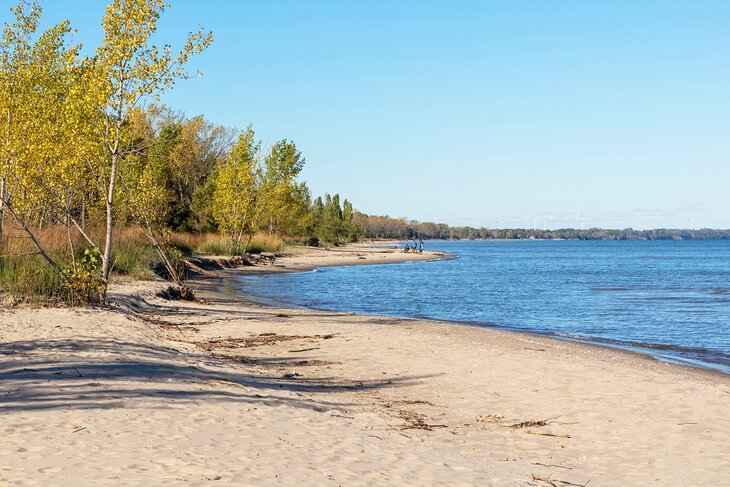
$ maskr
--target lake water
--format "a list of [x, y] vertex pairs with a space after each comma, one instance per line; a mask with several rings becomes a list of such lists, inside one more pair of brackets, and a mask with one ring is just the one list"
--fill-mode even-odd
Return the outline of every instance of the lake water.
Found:
[[427, 249], [450, 252], [459, 258], [430, 262], [322, 268], [313, 272], [242, 276], [237, 284], [244, 293], [290, 306], [379, 315], [449, 320], [596, 342], [651, 354], [661, 360], [710, 367], [730, 374], [730, 241], [427, 241]]

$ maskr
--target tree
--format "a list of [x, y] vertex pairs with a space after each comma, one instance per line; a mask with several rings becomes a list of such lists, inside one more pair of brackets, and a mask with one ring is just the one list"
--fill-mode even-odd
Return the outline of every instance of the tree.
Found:
[[[149, 243], [155, 250], [161, 260], [170, 279], [179, 287], [182, 297], [190, 300], [193, 296], [191, 290], [185, 285], [186, 267], [179, 254], [169, 243], [169, 231], [167, 221], [174, 195], [171, 187], [170, 146], [174, 144], [180, 128], [173, 125], [163, 129], [159, 137], [150, 146], [148, 151], [130, 155], [122, 169], [120, 181], [124, 189], [122, 201], [126, 204], [128, 211], [142, 229]], [[137, 132], [141, 138], [148, 126], [145, 115], [139, 111], [131, 119], [136, 121]]]
[[175, 202], [179, 216], [174, 226], [184, 227], [190, 217], [190, 208], [194, 195], [198, 188], [204, 185], [206, 180], [213, 171], [219, 161], [225, 157], [236, 135], [236, 131], [208, 122], [200, 115], [181, 122], [178, 142], [172, 149], [170, 155], [172, 182], [175, 193]]
[[285, 194], [284, 211], [282, 211], [277, 224], [277, 231], [282, 234], [292, 237], [300, 237], [312, 232], [313, 222], [313, 216], [310, 211], [311, 203], [311, 197], [309, 189], [305, 182], [292, 183]]
[[[60, 215], [65, 216], [65, 223], [70, 229], [70, 214], [75, 196], [83, 190], [85, 181], [79, 167], [86, 149], [84, 124], [87, 120], [83, 92], [79, 87], [84, 77], [84, 68], [78, 61], [78, 46], [69, 46], [67, 41], [70, 30], [69, 23], [65, 21], [44, 31], [36, 41], [32, 42], [42, 12], [38, 5], [21, 1], [12, 11], [16, 22], [4, 27], [0, 47], [0, 110], [3, 114], [1, 129], [4, 136], [2, 147], [3, 156], [0, 162], [0, 229], [7, 211], [16, 225], [26, 234], [44, 260], [57, 272], [73, 292], [74, 286], [71, 278], [75, 272], [67, 272], [44, 248], [34, 231], [34, 222], [46, 218], [57, 221]], [[73, 244], [69, 233], [70, 255], [74, 258]]]
[[241, 243], [244, 236], [248, 236], [249, 242], [255, 231], [255, 223], [257, 214], [259, 193], [258, 183], [259, 175], [259, 159], [260, 143], [255, 141], [255, 134], [253, 128], [250, 124], [233, 146], [226, 160], [219, 165], [213, 179], [215, 188], [213, 192], [212, 209], [213, 215], [221, 231], [229, 235], [233, 253], [240, 254], [242, 250]]
[[161, 48], [150, 44], [150, 36], [156, 31], [158, 19], [165, 8], [164, 0], [114, 0], [106, 9], [103, 20], [104, 40], [93, 61], [98, 83], [94, 94], [100, 117], [98, 135], [106, 151], [106, 158], [98, 174], [103, 182], [106, 223], [104, 250], [102, 256], [102, 277], [107, 283], [112, 267], [113, 230], [115, 221], [114, 206], [118, 175], [127, 158], [141, 149], [128, 134], [130, 113], [146, 99], [156, 97], [173, 86], [176, 80], [188, 77], [185, 67], [190, 57], [201, 52], [209, 46], [212, 40], [212, 33], [201, 30], [190, 34], [183, 48], [177, 55], [173, 55], [169, 46]]
[[305, 164], [305, 160], [293, 142], [283, 139], [272, 146], [264, 161], [260, 183], [260, 192], [259, 211], [260, 226], [268, 231], [270, 235], [281, 229], [282, 224], [296, 215], [301, 213], [304, 200], [307, 199], [306, 204], [308, 208], [308, 189], [298, 186], [296, 179]]
[[37, 30], [42, 11], [38, 3], [21, 2], [10, 11], [15, 17], [13, 24], [4, 26], [0, 43], [0, 107], [2, 111], [0, 118], [0, 129], [2, 137], [2, 158], [0, 162], [0, 239], [4, 223], [6, 208], [10, 202], [11, 185], [21, 178], [17, 174], [18, 169], [23, 169], [17, 162], [25, 146], [23, 137], [28, 134], [32, 116], [30, 112], [33, 108], [32, 70], [33, 47], [31, 39]]
[[148, 127], [144, 135], [144, 145], [150, 148], [150, 156], [165, 158], [169, 169], [169, 188], [172, 193], [166, 225], [173, 229], [180, 231], [198, 231], [211, 229], [211, 224], [209, 204], [212, 193], [211, 176], [221, 160], [225, 159], [238, 131], [208, 122], [201, 116], [188, 118], [182, 113], [163, 105], [149, 105], [144, 111]]

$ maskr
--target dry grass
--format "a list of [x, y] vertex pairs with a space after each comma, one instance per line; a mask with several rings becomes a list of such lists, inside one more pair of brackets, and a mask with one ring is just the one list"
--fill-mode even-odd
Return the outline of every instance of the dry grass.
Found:
[[[232, 255], [231, 244], [229, 237], [218, 234], [173, 234], [172, 240], [184, 242], [196, 251], [213, 255]], [[257, 232], [253, 237], [247, 248], [247, 252], [251, 253], [270, 252], [278, 252], [283, 246], [283, 240], [277, 235], [270, 236], [267, 232]]]
[[[33, 243], [23, 231], [5, 223], [4, 233], [0, 246], [0, 289], [4, 292], [23, 297], [32, 303], [53, 302], [64, 302], [76, 305], [76, 300], [64, 283], [62, 279], [38, 253]], [[156, 260], [156, 254], [148, 243], [141, 229], [132, 227], [121, 227], [115, 230], [114, 268], [115, 276], [128, 276], [138, 279], [152, 278], [151, 264]], [[77, 231], [67, 232], [67, 228], [59, 225], [33, 229], [34, 233], [46, 252], [63, 268], [72, 268], [74, 259], [78, 259], [89, 244]], [[102, 243], [104, 232], [102, 228], [88, 227], [86, 231], [94, 242]]]
[[[38, 253], [33, 243], [22, 230], [15, 228], [6, 221], [3, 238], [0, 242], [0, 290], [11, 294], [29, 297], [31, 301], [53, 301], [74, 302], [73, 298], [65, 287], [62, 280]], [[113, 258], [113, 279], [153, 279], [152, 267], [159, 259], [155, 251], [149, 244], [141, 228], [134, 226], [120, 226], [115, 228]], [[71, 268], [73, 260], [91, 245], [75, 229], [69, 233], [64, 225], [38, 227], [33, 231], [47, 253], [63, 268]], [[228, 237], [218, 234], [200, 234], [171, 232], [169, 243], [186, 256], [202, 253], [221, 255], [231, 255]], [[264, 251], [275, 252], [281, 249], [283, 242], [279, 236], [270, 237], [267, 233], [258, 233], [249, 244], [249, 252], [256, 253]], [[84, 230], [97, 245], [102, 245], [104, 240], [104, 228], [100, 226], [89, 226]]]

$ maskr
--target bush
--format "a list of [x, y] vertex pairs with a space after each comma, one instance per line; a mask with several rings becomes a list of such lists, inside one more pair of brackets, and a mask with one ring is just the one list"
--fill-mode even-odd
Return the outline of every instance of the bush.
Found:
[[66, 284], [73, 295], [74, 299], [86, 304], [97, 304], [103, 301], [103, 295], [105, 287], [104, 282], [100, 275], [101, 271], [101, 257], [98, 248], [94, 247], [85, 249], [74, 268], [63, 270], [69, 280]]

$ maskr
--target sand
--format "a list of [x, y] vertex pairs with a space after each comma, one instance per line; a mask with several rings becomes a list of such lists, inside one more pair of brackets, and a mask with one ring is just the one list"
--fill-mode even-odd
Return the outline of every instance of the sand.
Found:
[[[726, 485], [730, 469], [730, 376], [659, 362], [627, 352], [523, 334], [442, 323], [268, 307], [233, 300], [225, 283], [234, 271], [225, 271], [222, 279], [210, 275], [195, 285], [203, 303], [164, 300], [156, 294], [166, 286], [159, 282], [116, 285], [112, 290], [114, 309], [14, 309], [0, 315], [0, 485], [480, 485], [557, 486]], [[343, 251], [304, 251], [277, 261], [278, 270], [302, 269], [329, 263], [396, 262], [412, 255], [360, 247]], [[416, 258], [441, 258], [446, 256], [424, 253]], [[262, 266], [235, 272], [260, 272]]]

